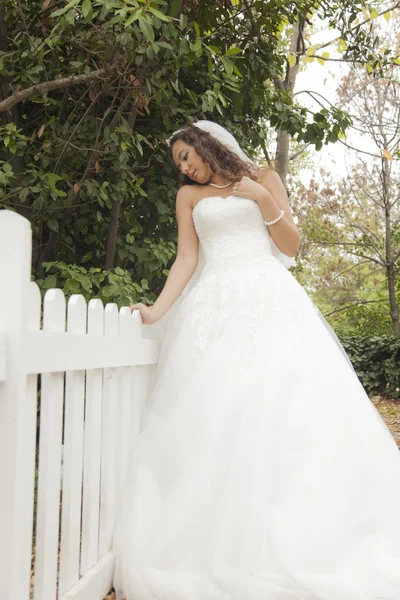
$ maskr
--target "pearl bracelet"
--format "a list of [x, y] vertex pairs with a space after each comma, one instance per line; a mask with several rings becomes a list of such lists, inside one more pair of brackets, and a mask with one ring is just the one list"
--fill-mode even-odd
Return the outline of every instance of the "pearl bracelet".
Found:
[[273, 225], [274, 224], [281, 220], [284, 215], [284, 210], [281, 210], [280, 213], [280, 215], [275, 219], [269, 222], [268, 222], [264, 220], [264, 224], [267, 226]]

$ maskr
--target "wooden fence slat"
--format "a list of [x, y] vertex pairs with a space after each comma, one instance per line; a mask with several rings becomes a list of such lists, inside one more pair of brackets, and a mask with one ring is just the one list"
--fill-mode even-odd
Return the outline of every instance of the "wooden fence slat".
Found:
[[0, 334], [0, 382], [5, 381], [6, 377], [6, 337], [4, 334]]
[[[99, 558], [105, 555], [112, 547], [112, 537], [115, 515], [115, 466], [118, 434], [117, 427], [117, 410], [119, 373], [117, 368], [106, 368], [103, 375], [103, 409], [101, 455], [101, 482], [100, 505], [99, 552]], [[105, 310], [105, 327], [104, 331], [105, 337], [111, 340], [118, 338], [119, 330], [119, 321], [118, 308], [116, 304], [107, 304]]]
[[2, 594], [7, 598], [28, 599], [30, 585], [35, 462], [36, 404], [28, 390], [26, 373], [21, 358], [24, 336], [28, 326], [31, 253], [31, 227], [28, 220], [9, 210], [2, 210], [0, 221], [0, 333], [6, 343], [5, 378], [0, 384], [0, 477], [3, 494], [0, 492], [0, 576]]
[[[86, 390], [85, 413], [83, 494], [82, 531], [81, 570], [83, 576], [98, 560], [99, 510], [100, 482], [101, 435], [103, 371], [99, 369], [87, 371], [86, 378]], [[104, 308], [101, 300], [90, 300], [88, 310], [88, 334], [102, 336], [104, 331]]]
[[[85, 370], [67, 371], [66, 376], [65, 411], [62, 494], [61, 546], [59, 580], [59, 597], [63, 597], [67, 592], [79, 579], [80, 549], [81, 515], [83, 459], [84, 411], [85, 379]], [[87, 306], [83, 295], [73, 295], [68, 302], [67, 331], [72, 334], [81, 335], [86, 333], [87, 321]]]
[[[39, 452], [39, 469], [36, 532], [36, 558], [34, 596], [35, 600], [52, 600], [56, 599], [57, 579], [60, 503], [60, 485], [62, 438], [64, 382], [64, 373], [42, 374], [41, 381], [40, 413]], [[66, 304], [64, 295], [61, 290], [50, 290], [46, 293], [44, 301], [43, 328], [47, 331], [65, 331], [65, 316]]]
[[[143, 371], [140, 366], [133, 366], [129, 367], [130, 387], [130, 415], [129, 438], [129, 446], [127, 454], [129, 458], [132, 449], [136, 442], [139, 433], [141, 429], [142, 409], [142, 397], [141, 397], [143, 385]], [[131, 327], [130, 334], [138, 344], [142, 336], [142, 325], [139, 311], [133, 311], [131, 318]]]
[[151, 339], [141, 339], [133, 345], [129, 338], [110, 339], [103, 337], [91, 335], [72, 335], [68, 333], [57, 333], [51, 334], [41, 331], [28, 333], [24, 337], [20, 358], [26, 373], [41, 373], [73, 370], [118, 367], [122, 366], [155, 364], [158, 360], [160, 344], [159, 340]]
[[[131, 411], [131, 390], [130, 367], [121, 367], [119, 376], [118, 403], [118, 418], [117, 422], [118, 438], [118, 460], [115, 466], [116, 470], [115, 493], [116, 506], [119, 507], [121, 496], [126, 479], [129, 455]], [[119, 334], [121, 341], [124, 339], [129, 339], [131, 344], [135, 344], [136, 340], [132, 340], [132, 334], [135, 330], [130, 309], [126, 307], [121, 307], [119, 315]]]
[[[40, 290], [37, 284], [31, 281], [29, 289], [28, 323], [28, 328], [32, 331], [39, 330], [41, 325], [41, 306], [42, 302]], [[35, 413], [36, 413], [38, 389], [38, 375], [29, 375], [27, 378], [27, 404], [35, 408]], [[34, 583], [34, 575], [31, 581], [31, 591]], [[34, 557], [35, 545], [32, 545], [32, 553]], [[35, 432], [35, 440], [36, 438], [36, 430]], [[34, 508], [34, 515], [35, 513], [35, 506]]]
[[111, 588], [113, 575], [114, 563], [114, 556], [111, 551], [101, 558], [97, 564], [88, 571], [84, 578], [80, 579], [66, 595], [60, 598], [60, 600], [102, 600]]

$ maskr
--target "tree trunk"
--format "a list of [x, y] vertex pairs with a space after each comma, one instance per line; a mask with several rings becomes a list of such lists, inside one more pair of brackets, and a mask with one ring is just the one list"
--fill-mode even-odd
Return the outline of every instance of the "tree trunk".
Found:
[[288, 172], [289, 160], [289, 150], [290, 138], [287, 132], [282, 130], [277, 133], [276, 161], [275, 165], [276, 169], [280, 176], [285, 186]]
[[387, 266], [387, 276], [389, 296], [390, 310], [393, 331], [396, 336], [400, 336], [399, 310], [396, 297], [395, 284], [395, 278], [394, 267], [392, 263]]
[[[389, 162], [386, 157], [382, 157], [382, 166], [381, 177], [385, 216], [385, 252], [387, 280], [389, 296], [390, 312], [393, 331], [396, 336], [400, 336], [399, 315], [399, 310], [396, 295], [396, 279], [392, 247], [392, 234], [391, 211], [392, 206], [390, 190], [390, 181]], [[382, 109], [380, 119], [381, 129], [383, 131], [382, 120], [383, 109]], [[385, 147], [387, 147], [387, 143], [385, 138]]]
[[121, 203], [113, 199], [112, 204], [109, 226], [107, 244], [107, 249], [105, 262], [104, 267], [106, 270], [114, 268], [115, 264], [115, 258], [117, 238], [118, 226]]
[[[285, 185], [287, 177], [289, 162], [289, 151], [290, 137], [287, 132], [280, 130], [277, 135], [276, 162], [276, 169]], [[287, 67], [285, 80], [275, 80], [275, 87], [279, 90], [286, 90], [292, 97], [299, 68], [299, 57], [292, 67], [287, 63]], [[295, 24], [291, 40], [290, 53], [294, 54], [301, 51], [303, 47], [303, 38], [305, 26], [305, 19], [302, 19]]]
[[[120, 202], [113, 200], [112, 205], [108, 233], [106, 257], [104, 268], [107, 269], [112, 269], [115, 265], [115, 258], [120, 211], [121, 207]], [[136, 120], [138, 109], [138, 105], [133, 101], [128, 117], [127, 115], [127, 121], [130, 127], [133, 128]]]

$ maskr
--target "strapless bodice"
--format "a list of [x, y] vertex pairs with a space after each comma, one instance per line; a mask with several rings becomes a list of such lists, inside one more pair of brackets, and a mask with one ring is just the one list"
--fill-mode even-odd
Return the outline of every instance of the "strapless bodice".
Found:
[[268, 230], [263, 221], [263, 216], [257, 203], [251, 199], [234, 196], [223, 197], [219, 196], [212, 196], [201, 199], [195, 206], [192, 214], [194, 223], [204, 254], [205, 261], [208, 266], [253, 266], [257, 264], [264, 264], [268, 259], [276, 260], [276, 249]]

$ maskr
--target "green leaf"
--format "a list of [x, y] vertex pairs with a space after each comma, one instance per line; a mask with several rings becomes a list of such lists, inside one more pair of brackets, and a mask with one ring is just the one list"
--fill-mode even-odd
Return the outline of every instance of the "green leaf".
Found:
[[179, 13], [181, 11], [182, 5], [182, 0], [173, 0], [172, 4], [171, 5], [170, 14], [172, 17], [176, 17]]
[[51, 187], [55, 187], [56, 186], [56, 182], [61, 180], [64, 178], [54, 173], [45, 173], [45, 175], [48, 180], [49, 184]]
[[150, 6], [149, 5], [148, 9], [152, 14], [161, 20], [165, 22], [169, 22], [170, 20], [170, 18], [166, 15], [160, 11]]
[[183, 13], [181, 13], [179, 21], [180, 21], [180, 27], [181, 29], [185, 29], [187, 26], [187, 16]]
[[161, 47], [168, 49], [173, 50], [172, 45], [164, 41], [157, 41], [157, 44]]
[[221, 60], [224, 66], [224, 68], [225, 70], [228, 75], [232, 75], [234, 67], [234, 63], [229, 59], [222, 57], [221, 56]]
[[140, 18], [140, 17], [143, 13], [142, 9], [136, 9], [136, 10], [132, 12], [126, 21], [124, 25], [126, 27], [130, 26], [133, 22]]
[[201, 49], [202, 44], [200, 39], [197, 39], [192, 46], [192, 50], [195, 52], [196, 52], [200, 49]]
[[53, 289], [57, 287], [57, 277], [54, 275], [50, 275], [44, 279], [43, 286], [41, 287], [46, 290]]
[[227, 51], [226, 55], [229, 56], [238, 54], [242, 52], [242, 49], [237, 47], [232, 47]]
[[72, 8], [76, 6], [79, 2], [79, 0], [71, 0], [67, 5], [60, 9], [51, 13], [51, 18], [61, 16], [67, 12]]
[[92, 258], [92, 251], [87, 252], [83, 257], [82, 256], [81, 262], [86, 262]]
[[47, 221], [47, 225], [50, 230], [56, 232], [60, 231], [59, 230], [58, 222], [54, 219], [49, 219], [51, 220]]
[[211, 77], [213, 73], [213, 65], [212, 61], [210, 57], [208, 57], [207, 66], [208, 64], [208, 72], [210, 76]]
[[82, 8], [82, 12], [84, 17], [87, 21], [91, 21], [93, 17], [93, 12], [91, 2], [91, 0], [83, 0]]
[[148, 41], [153, 42], [155, 41], [155, 36], [153, 28], [147, 21], [140, 17], [139, 21], [139, 25], [142, 32]]
[[74, 25], [75, 23], [77, 12], [75, 9], [71, 9], [65, 16], [66, 21], [71, 25]]

